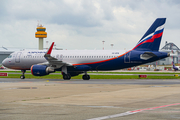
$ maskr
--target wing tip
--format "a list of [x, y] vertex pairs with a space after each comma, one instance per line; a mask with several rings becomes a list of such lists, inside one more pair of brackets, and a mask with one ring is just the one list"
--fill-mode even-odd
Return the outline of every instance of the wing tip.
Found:
[[46, 54], [51, 54], [54, 44], [54, 42], [52, 42], [52, 43], [48, 50]]

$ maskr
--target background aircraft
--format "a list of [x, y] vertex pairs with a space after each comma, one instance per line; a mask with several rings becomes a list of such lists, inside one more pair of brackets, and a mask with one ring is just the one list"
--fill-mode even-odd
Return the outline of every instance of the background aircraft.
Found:
[[115, 70], [120, 69], [127, 68], [147, 63], [151, 62], [165, 58], [169, 56], [169, 54], [164, 52], [158, 52], [164, 28], [164, 23], [165, 25], [166, 18], [159, 18], [155, 20], [155, 21], [133, 49], [128, 51], [118, 50], [53, 50], [54, 41], [47, 52], [43, 50], [24, 51], [14, 52], [7, 58], [2, 63], [5, 67], [13, 69], [21, 70], [23, 74], [21, 75], [21, 79], [25, 78], [24, 74], [27, 70], [31, 70], [31, 73], [36, 76], [42, 76], [47, 75], [56, 71], [62, 71], [63, 79], [67, 80], [71, 79], [72, 76], [76, 76], [84, 72], [83, 80], [89, 80], [90, 76], [87, 73], [87, 71]]
[[173, 63], [173, 67], [174, 71], [179, 71], [180, 70], [180, 66], [175, 66], [174, 62], [171, 63]]

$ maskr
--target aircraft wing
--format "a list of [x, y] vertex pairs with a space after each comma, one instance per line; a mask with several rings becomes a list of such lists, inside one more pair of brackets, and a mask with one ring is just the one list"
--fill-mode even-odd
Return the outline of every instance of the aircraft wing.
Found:
[[51, 56], [51, 53], [54, 45], [54, 41], [48, 50], [45, 54], [44, 56], [45, 58], [48, 62], [42, 63], [40, 64], [43, 65], [41, 64], [46, 65], [51, 65], [52, 67], [59, 68], [65, 65], [66, 66], [74, 66], [70, 63], [64, 62], [57, 59]]

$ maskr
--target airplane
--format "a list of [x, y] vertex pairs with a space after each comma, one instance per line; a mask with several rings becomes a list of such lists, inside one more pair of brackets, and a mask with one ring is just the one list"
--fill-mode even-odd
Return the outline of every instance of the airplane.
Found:
[[57, 71], [61, 71], [64, 80], [70, 80], [72, 76], [76, 76], [83, 73], [85, 74], [82, 77], [83, 80], [89, 80], [90, 76], [87, 73], [87, 71], [100, 71], [115, 70], [127, 68], [144, 64], [162, 59], [170, 56], [170, 54], [165, 52], [159, 52], [159, 48], [165, 24], [166, 18], [157, 18], [137, 44], [134, 48], [128, 51], [122, 50], [53, 50], [54, 41], [51, 45], [47, 51], [43, 50], [24, 51], [14, 52], [2, 62], [3, 66], [12, 69], [21, 70], [22, 72], [21, 79], [25, 79], [25, 74], [26, 70], [30, 70], [33, 76], [43, 76], [48, 75]]
[[180, 71], [180, 66], [175, 66], [174, 62], [171, 63], [173, 63], [173, 67], [174, 71]]

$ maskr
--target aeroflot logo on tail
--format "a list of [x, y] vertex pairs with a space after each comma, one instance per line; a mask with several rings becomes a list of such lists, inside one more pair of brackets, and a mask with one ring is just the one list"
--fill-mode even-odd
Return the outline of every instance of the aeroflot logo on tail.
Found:
[[164, 24], [162, 25], [157, 28], [156, 28], [155, 32], [150, 34], [143, 39], [138, 42], [137, 45], [139, 44], [143, 44], [144, 42], [148, 42], [147, 40], [153, 39], [153, 41], [148, 41], [151, 42], [153, 42], [155, 38], [157, 38], [161, 37], [164, 29]]

